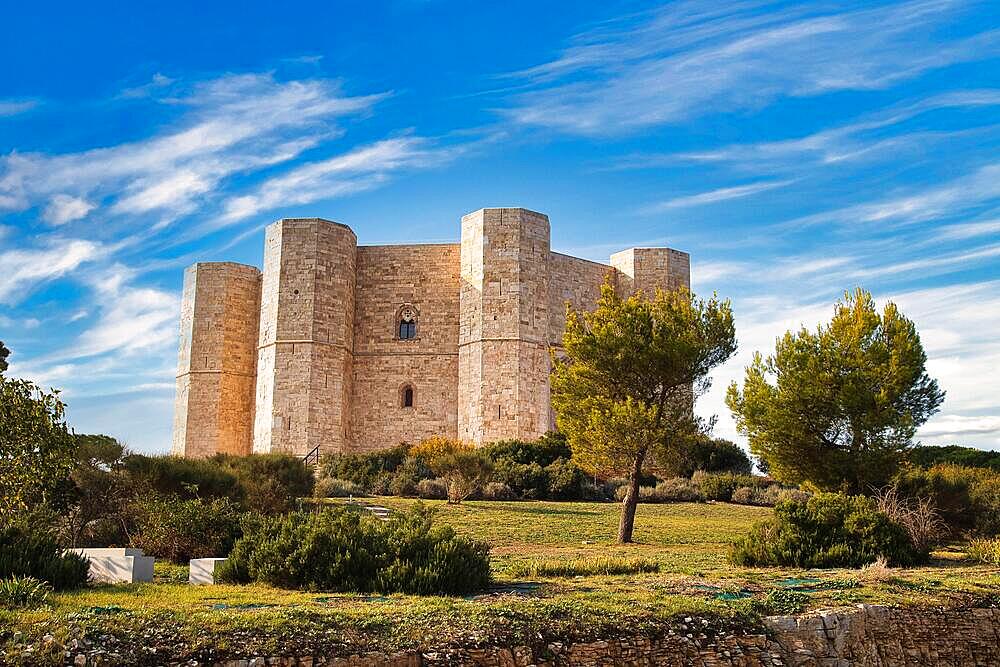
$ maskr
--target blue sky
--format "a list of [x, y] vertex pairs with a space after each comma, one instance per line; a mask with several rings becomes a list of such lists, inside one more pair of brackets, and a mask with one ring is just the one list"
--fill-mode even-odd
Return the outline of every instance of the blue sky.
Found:
[[784, 330], [828, 319], [837, 296], [858, 284], [897, 304], [919, 325], [932, 372], [949, 394], [940, 413], [921, 430], [922, 441], [1000, 448], [1000, 20], [995, 3], [934, 0], [877, 3], [557, 2], [480, 3], [403, 0], [381, 3], [157, 3], [16, 3], [6, 8], [0, 38], [0, 337], [13, 351], [11, 372], [61, 389], [77, 430], [114, 434], [142, 452], [169, 448], [182, 269], [194, 261], [227, 260], [260, 264], [264, 225], [282, 216], [321, 216], [351, 225], [362, 243], [457, 241], [460, 215], [484, 206], [519, 205], [549, 214], [555, 250], [604, 261], [612, 251], [632, 246], [666, 245], [691, 252], [694, 289], [733, 298], [741, 347], [738, 356], [719, 371], [699, 410], [718, 415], [717, 435], [736, 437], [721, 395], [756, 350], [768, 350]]

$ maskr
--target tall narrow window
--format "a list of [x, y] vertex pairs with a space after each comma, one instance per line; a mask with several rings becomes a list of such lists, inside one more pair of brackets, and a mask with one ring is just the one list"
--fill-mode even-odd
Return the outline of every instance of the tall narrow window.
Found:
[[413, 407], [414, 395], [414, 391], [412, 386], [406, 385], [403, 389], [401, 399], [402, 407], [407, 408]]
[[397, 336], [399, 340], [410, 340], [416, 338], [417, 326], [417, 311], [411, 306], [405, 305], [399, 310]]

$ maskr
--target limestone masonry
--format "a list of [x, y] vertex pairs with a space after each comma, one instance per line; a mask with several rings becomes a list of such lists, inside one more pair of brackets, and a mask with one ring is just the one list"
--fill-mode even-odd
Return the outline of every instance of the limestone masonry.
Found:
[[549, 398], [550, 350], [561, 345], [567, 303], [578, 309], [593, 309], [606, 276], [622, 294], [690, 286], [689, 254], [666, 248], [633, 248], [614, 254], [607, 265], [551, 252], [548, 217], [522, 208], [488, 208], [463, 216], [459, 244], [358, 246], [354, 232], [345, 225], [315, 218], [278, 220], [266, 229], [263, 269], [234, 263], [198, 263], [185, 270], [172, 449], [177, 456], [202, 457], [217, 453], [286, 452], [294, 454], [369, 451], [441, 434], [482, 444], [508, 438], [535, 439], [555, 425]]

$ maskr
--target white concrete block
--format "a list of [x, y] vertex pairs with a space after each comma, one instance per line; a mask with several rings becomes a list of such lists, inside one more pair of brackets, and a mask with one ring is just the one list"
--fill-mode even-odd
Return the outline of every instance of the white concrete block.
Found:
[[90, 564], [89, 573], [89, 580], [100, 583], [128, 583], [153, 582], [154, 557], [138, 556], [87, 556]]
[[199, 585], [216, 584], [216, 574], [221, 565], [228, 559], [224, 558], [199, 558], [197, 559], [191, 559], [189, 565], [189, 584]]

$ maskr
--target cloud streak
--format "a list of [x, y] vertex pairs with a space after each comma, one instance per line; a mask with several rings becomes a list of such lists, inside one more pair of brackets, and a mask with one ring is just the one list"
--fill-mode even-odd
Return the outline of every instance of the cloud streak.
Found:
[[951, 64], [990, 58], [1000, 49], [1000, 32], [987, 30], [967, 36], [933, 41], [931, 35], [960, 12], [957, 3], [940, 0], [916, 0], [851, 11], [834, 11], [801, 7], [774, 11], [760, 3], [719, 4], [696, 1], [673, 3], [648, 14], [632, 17], [577, 36], [556, 59], [512, 75], [530, 89], [516, 94], [504, 113], [517, 123], [550, 128], [574, 134], [601, 135], [623, 134], [645, 127], [676, 123], [711, 112], [754, 110], [783, 97], [807, 97], [848, 90], [879, 90]]

